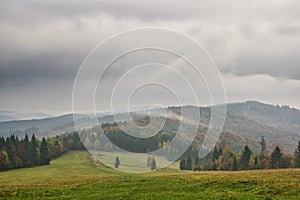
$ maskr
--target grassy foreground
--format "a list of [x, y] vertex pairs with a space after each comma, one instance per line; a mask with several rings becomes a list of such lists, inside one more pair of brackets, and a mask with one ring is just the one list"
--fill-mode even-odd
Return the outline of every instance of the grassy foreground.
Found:
[[95, 165], [91, 160], [87, 152], [81, 151], [74, 151], [68, 153], [57, 159], [52, 161], [50, 165], [32, 168], [13, 170], [5, 172], [0, 172], [0, 199], [300, 199], [300, 169], [274, 170], [249, 171], [231, 172], [186, 172], [171, 170], [163, 170], [152, 173], [138, 174], [127, 174], [105, 167]]

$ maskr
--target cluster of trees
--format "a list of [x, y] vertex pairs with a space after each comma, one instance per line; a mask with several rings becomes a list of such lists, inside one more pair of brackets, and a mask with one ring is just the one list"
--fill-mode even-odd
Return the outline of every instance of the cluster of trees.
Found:
[[293, 167], [300, 168], [300, 140], [294, 155], [284, 154], [279, 146], [275, 147], [270, 155], [266, 150], [266, 142], [262, 136], [261, 145], [261, 153], [255, 156], [247, 144], [241, 153], [236, 153], [232, 152], [229, 147], [225, 146], [224, 148], [218, 147], [220, 148], [215, 147], [213, 151], [205, 158], [200, 160], [197, 155], [195, 158], [189, 155], [185, 158], [180, 160], [180, 170], [193, 170], [232, 171], [243, 170], [266, 169], [293, 168]]
[[159, 133], [151, 137], [145, 138], [138, 138], [127, 134], [121, 130], [119, 129], [120, 130], [107, 131], [103, 133], [108, 137], [111, 142], [118, 146], [118, 147], [131, 152], [142, 153], [144, 153], [154, 151], [166, 144], [170, 140], [169, 135], [159, 132]]
[[30, 141], [27, 134], [24, 139], [19, 140], [18, 136], [12, 135], [5, 139], [1, 136], [0, 143], [0, 169], [1, 171], [13, 168], [28, 167], [40, 165], [44, 165], [49, 164], [50, 160], [50, 154], [48, 144], [44, 137], [41, 142], [37, 139], [33, 133]]
[[26, 133], [25, 138], [19, 140], [18, 136], [12, 135], [6, 138], [2, 137], [0, 139], [0, 171], [17, 168], [30, 167], [49, 164], [51, 158], [55, 158], [61, 155], [69, 150], [76, 149], [84, 149], [77, 132], [69, 133], [63, 135], [45, 139], [44, 136], [41, 141], [36, 138], [34, 133], [30, 139]]
[[119, 147], [127, 151], [139, 153], [145, 153], [154, 151], [163, 147], [167, 145], [173, 138], [176, 134], [167, 134], [162, 130], [158, 133], [153, 136], [145, 138], [140, 138], [132, 136], [123, 131], [116, 123], [104, 123], [100, 126], [96, 126], [90, 129], [85, 129], [80, 132], [80, 136], [84, 143], [88, 149], [107, 151], [114, 151], [115, 149], [112, 143]]

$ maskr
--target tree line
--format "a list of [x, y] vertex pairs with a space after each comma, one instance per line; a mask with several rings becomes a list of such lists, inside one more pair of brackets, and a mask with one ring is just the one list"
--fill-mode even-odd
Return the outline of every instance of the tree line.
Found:
[[119, 147], [127, 151], [139, 153], [145, 153], [154, 151], [161, 148], [165, 146], [174, 138], [175, 134], [168, 134], [164, 132], [164, 130], [159, 131], [158, 133], [150, 137], [144, 138], [140, 138], [132, 136], [123, 131], [116, 123], [104, 123], [100, 126], [96, 126], [92, 128], [88, 129], [83, 129], [80, 133], [80, 137], [84, 142], [84, 143], [88, 149], [107, 151], [113, 151], [117, 149], [111, 144], [114, 144]]
[[32, 134], [30, 139], [26, 133], [24, 138], [20, 139], [15, 135], [11, 135], [5, 138], [3, 137], [0, 138], [0, 171], [11, 169], [29, 167], [45, 165], [48, 165], [51, 159], [55, 158], [61, 155], [69, 150], [82, 149], [86, 149], [81, 142], [77, 132], [68, 133], [58, 136], [45, 139], [44, 137], [40, 140], [36, 138], [35, 134]]
[[205, 158], [201, 159], [198, 158], [198, 155], [192, 156], [191, 154], [180, 160], [180, 170], [189, 170], [220, 171], [227, 171], [248, 170], [269, 169], [292, 168], [300, 168], [300, 140], [296, 149], [293, 155], [283, 153], [282, 149], [277, 145], [271, 153], [271, 154], [266, 151], [266, 142], [263, 136], [260, 143], [261, 147], [261, 151], [259, 155], [254, 155], [252, 151], [247, 144], [245, 145], [243, 151], [238, 153], [232, 152], [228, 146], [222, 147], [215, 147]]

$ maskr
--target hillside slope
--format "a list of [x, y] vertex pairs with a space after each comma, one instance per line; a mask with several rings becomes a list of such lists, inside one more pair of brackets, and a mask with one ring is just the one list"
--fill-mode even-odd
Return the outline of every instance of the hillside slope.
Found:
[[[260, 102], [249, 101], [247, 102], [227, 104], [227, 110], [226, 119], [223, 131], [226, 134], [221, 138], [236, 149], [240, 149], [240, 146], [248, 144], [253, 148], [255, 152], [259, 152], [259, 141], [263, 135], [267, 142], [268, 151], [271, 151], [276, 145], [280, 145], [286, 153], [293, 153], [298, 141], [300, 138], [300, 111], [296, 109], [285, 106], [277, 106], [260, 103]], [[12, 133], [22, 137], [27, 133], [29, 134], [36, 133], [37, 137], [46, 136], [54, 136], [63, 132], [76, 130], [73, 120], [73, 114], [37, 120], [24, 120], [18, 121], [0, 122], [0, 136], [6, 136]], [[200, 107], [201, 119], [201, 127], [207, 127], [210, 119], [210, 107]], [[99, 115], [99, 122], [113, 122], [114, 120], [113, 116], [109, 115]], [[90, 119], [88, 115], [79, 115], [80, 121], [82, 127]], [[180, 116], [180, 107], [169, 107], [167, 110]], [[189, 106], [191, 117], [199, 108], [191, 106]], [[118, 113], [118, 118], [122, 119], [125, 115], [121, 113]]]
[[197, 172], [170, 170], [162, 170], [151, 173], [137, 174], [127, 174], [101, 166], [97, 166], [92, 163], [87, 152], [71, 152], [51, 162], [49, 166], [20, 169], [4, 172], [0, 172], [0, 199], [99, 199], [205, 199], [287, 199], [294, 200], [299, 199], [299, 191], [300, 169], [273, 170], [261, 170], [230, 172]]
[[285, 130], [292, 131], [300, 134], [300, 112], [298, 109], [292, 108], [288, 106], [284, 106], [265, 104], [260, 102], [254, 101], [247, 101], [247, 102], [227, 104], [227, 111], [232, 114], [250, 119], [255, 121], [261, 123], [280, 129]]

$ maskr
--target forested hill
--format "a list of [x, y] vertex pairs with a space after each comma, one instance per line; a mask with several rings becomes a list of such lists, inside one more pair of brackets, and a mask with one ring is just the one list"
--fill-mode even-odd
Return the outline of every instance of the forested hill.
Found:
[[227, 111], [232, 114], [250, 119], [255, 121], [261, 123], [280, 129], [285, 130], [289, 130], [300, 134], [300, 112], [298, 109], [292, 108], [288, 106], [283, 106], [266, 104], [255, 101], [248, 101], [241, 103], [233, 103], [227, 105]]
[[[224, 128], [224, 136], [228, 143], [244, 145], [248, 142], [253, 149], [259, 147], [259, 141], [262, 135], [264, 136], [268, 142], [268, 149], [271, 149], [278, 144], [282, 146], [284, 151], [288, 153], [292, 153], [297, 142], [300, 138], [300, 111], [296, 109], [285, 106], [270, 105], [252, 101], [249, 101], [241, 103], [232, 103], [227, 105], [227, 111], [226, 120]], [[44, 136], [49, 137], [54, 136], [61, 133], [74, 131], [75, 129], [73, 118], [73, 114], [37, 120], [9, 121], [11, 122], [0, 122], [0, 136], [7, 136], [11, 134], [19, 135], [19, 137], [23, 137], [26, 133], [30, 135], [34, 132], [39, 138]], [[207, 126], [210, 114], [210, 107], [200, 108], [202, 121], [201, 126], [203, 127]], [[101, 115], [99, 121], [104, 122], [113, 122], [113, 117], [110, 115]], [[89, 119], [89, 115], [80, 115], [80, 121], [83, 125]], [[181, 107], [171, 107], [167, 109], [176, 113]], [[194, 112], [198, 108], [190, 106], [191, 112]]]

